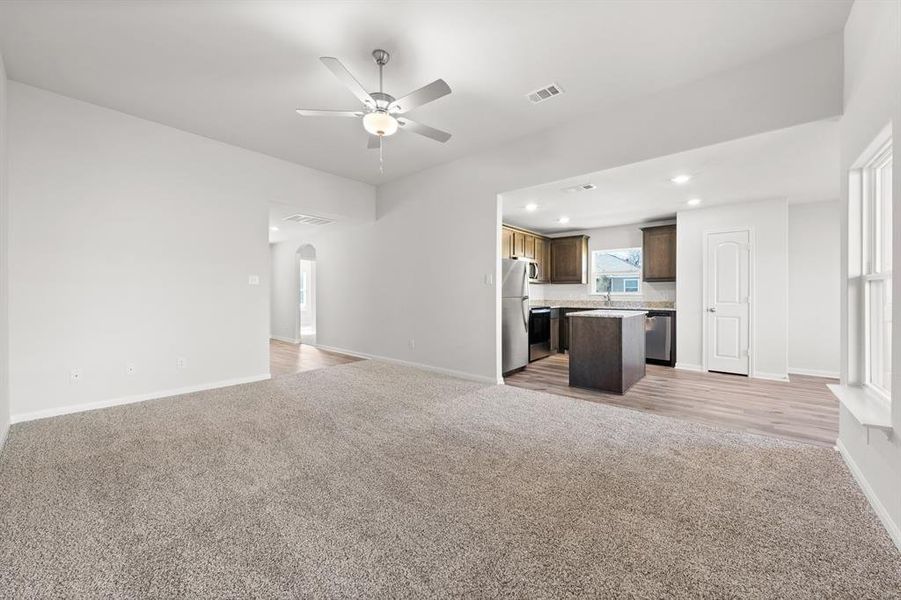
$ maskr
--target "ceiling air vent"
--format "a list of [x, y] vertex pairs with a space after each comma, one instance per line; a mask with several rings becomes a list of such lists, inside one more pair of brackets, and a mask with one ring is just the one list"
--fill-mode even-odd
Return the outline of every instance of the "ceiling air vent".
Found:
[[553, 83], [548, 86], [526, 94], [527, 98], [534, 104], [536, 104], [562, 94], [564, 90], [556, 83]]
[[283, 218], [283, 221], [285, 221], [308, 225], [326, 225], [335, 221], [327, 218], [310, 215], [300, 214], [295, 214]]
[[588, 191], [596, 189], [597, 186], [591, 183], [585, 183], [561, 189], [563, 191], [569, 193], [574, 193]]

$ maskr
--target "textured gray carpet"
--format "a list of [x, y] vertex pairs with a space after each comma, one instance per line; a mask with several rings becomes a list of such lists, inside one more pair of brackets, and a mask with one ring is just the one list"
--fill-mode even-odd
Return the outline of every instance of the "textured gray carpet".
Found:
[[16, 425], [0, 460], [0, 596], [18, 598], [166, 598], [423, 597], [786, 598], [901, 598], [901, 559], [835, 451], [710, 428], [657, 416], [509, 387], [488, 387], [371, 361], [298, 374], [289, 378]]

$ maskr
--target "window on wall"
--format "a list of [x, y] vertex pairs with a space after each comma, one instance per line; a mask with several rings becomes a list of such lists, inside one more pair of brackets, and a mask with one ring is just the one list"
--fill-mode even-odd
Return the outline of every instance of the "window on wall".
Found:
[[592, 252], [592, 267], [591, 292], [595, 294], [639, 294], [641, 290], [642, 248], [626, 248], [625, 249], [601, 250]]
[[890, 140], [881, 146], [861, 169], [860, 174], [862, 220], [861, 250], [863, 290], [863, 327], [865, 356], [863, 368], [864, 384], [888, 398], [891, 392], [892, 279], [892, 145]]
[[300, 288], [299, 292], [300, 306], [301, 310], [305, 310], [307, 307], [308, 285], [307, 276], [307, 272], [301, 270], [300, 275]]

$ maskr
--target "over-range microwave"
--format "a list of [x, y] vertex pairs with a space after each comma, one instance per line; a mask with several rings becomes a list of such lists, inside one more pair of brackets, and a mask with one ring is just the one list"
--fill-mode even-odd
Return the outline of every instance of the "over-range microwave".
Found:
[[533, 282], [540, 280], [540, 269], [539, 264], [535, 260], [523, 257], [515, 257], [514, 256], [515, 260], [520, 260], [528, 263], [527, 271], [529, 280]]

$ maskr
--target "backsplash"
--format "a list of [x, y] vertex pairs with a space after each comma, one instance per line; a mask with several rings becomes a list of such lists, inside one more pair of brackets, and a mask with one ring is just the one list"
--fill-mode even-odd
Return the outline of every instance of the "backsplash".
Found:
[[[595, 301], [603, 299], [603, 296], [588, 294], [588, 285], [578, 284], [530, 284], [529, 291], [531, 299], [536, 300], [550, 299], [557, 300], [568, 300]], [[674, 306], [676, 299], [676, 282], [665, 282], [659, 283], [641, 282], [641, 294], [636, 295], [628, 294], [611, 294], [611, 301], [624, 301], [629, 303], [662, 302]]]

